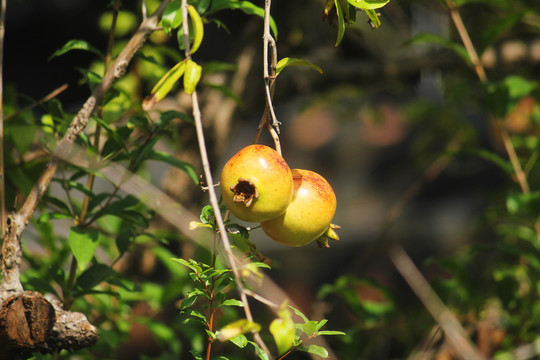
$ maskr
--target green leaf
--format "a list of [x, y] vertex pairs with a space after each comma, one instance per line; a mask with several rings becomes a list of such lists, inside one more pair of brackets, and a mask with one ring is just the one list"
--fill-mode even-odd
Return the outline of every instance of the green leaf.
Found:
[[302, 318], [305, 323], [309, 321], [308, 319], [301, 311], [290, 305], [289, 306], [295, 313], [297, 315]]
[[343, 10], [342, 8], [339, 0], [335, 0], [336, 13], [338, 18], [338, 32], [337, 39], [335, 45], [336, 48], [339, 45], [343, 38], [345, 31], [345, 22]]
[[323, 358], [327, 358], [328, 356], [328, 352], [324, 347], [312, 344], [307, 347], [301, 347], [300, 350], [307, 352], [311, 354], [317, 355]]
[[197, 51], [201, 44], [204, 36], [204, 25], [202, 20], [200, 16], [195, 7], [188, 5], [187, 8], [190, 17], [192, 21], [193, 43], [189, 53], [193, 54]]
[[[119, 132], [116, 130], [111, 129], [111, 128], [108, 123], [107, 123], [101, 118], [97, 116], [92, 116], [92, 119], [102, 127], [105, 129], [109, 138], [113, 138], [116, 143], [121, 146], [124, 150], [128, 151], [127, 144], [126, 146], [126, 142], [124, 139], [125, 137], [120, 136]], [[131, 134], [131, 129], [129, 129], [129, 134], [127, 135]]]
[[371, 9], [367, 9], [365, 10], [364, 10], [371, 22], [372, 26], [372, 27], [377, 28], [381, 25], [381, 22], [379, 16], [375, 10]]
[[508, 94], [511, 99], [519, 99], [529, 94], [538, 87], [538, 82], [529, 80], [517, 75], [513, 75], [508, 77], [504, 80], [504, 84], [508, 87]]
[[234, 306], [243, 307], [244, 305], [245, 304], [241, 301], [236, 299], [228, 299], [224, 301], [218, 306]]
[[341, 331], [323, 330], [324, 331], [320, 331], [316, 334], [321, 335], [346, 335], [346, 333]]
[[171, 29], [175, 29], [179, 27], [182, 23], [181, 2], [178, 0], [174, 0], [167, 5], [163, 12], [161, 21], [163, 29], [166, 33], [171, 34]]
[[480, 44], [478, 47], [479, 53], [483, 52], [487, 48], [492, 45], [504, 34], [511, 28], [523, 19], [524, 15], [526, 15], [526, 11], [518, 11], [503, 16], [490, 24], [485, 24], [483, 28]]
[[98, 230], [91, 228], [80, 228], [75, 226], [70, 229], [68, 237], [68, 241], [71, 249], [77, 261], [79, 270], [83, 271], [94, 256], [99, 244], [98, 241]]
[[319, 66], [315, 65], [308, 61], [300, 59], [287, 57], [282, 59], [277, 63], [276, 71], [276, 75], [280, 75], [279, 74], [285, 67], [290, 66], [305, 66], [310, 67], [322, 74], [323, 72], [321, 68]]
[[48, 59], [49, 60], [55, 57], [60, 56], [72, 50], [83, 50], [88, 51], [94, 53], [103, 58], [103, 56], [99, 50], [84, 40], [72, 39], [65, 44], [59, 49], [54, 52]]
[[239, 335], [229, 339], [230, 342], [241, 348], [247, 347], [248, 341], [245, 335], [241, 334], [242, 335]]
[[199, 181], [197, 172], [194, 166], [188, 163], [178, 159], [164, 152], [159, 151], [151, 149], [147, 155], [147, 160], [154, 160], [163, 162], [173, 166], [181, 170], [182, 170], [188, 174], [195, 184], [198, 184]]
[[497, 154], [488, 150], [480, 148], [465, 148], [455, 152], [458, 153], [465, 154], [474, 155], [485, 160], [487, 160], [497, 165], [508, 174], [512, 176], [514, 174], [514, 170], [510, 162], [504, 159]]
[[204, 360], [201, 354], [195, 350], [189, 350], [189, 351], [194, 358], [196, 360]]
[[100, 282], [105, 279], [106, 276], [110, 274], [114, 274], [114, 270], [107, 266], [103, 264], [94, 264], [84, 271], [77, 279], [75, 286], [78, 290], [78, 291], [83, 292], [98, 284]]
[[202, 271], [202, 269], [194, 260], [190, 259], [190, 261], [186, 261], [185, 259], [179, 258], [173, 258], [170, 260], [172, 260], [181, 264], [189, 268], [194, 272], [197, 273], [201, 273]]
[[390, 0], [347, 0], [349, 4], [357, 8], [365, 10], [372, 9], [376, 9], [381, 8], [386, 5], [389, 1]]
[[194, 296], [189, 296], [182, 300], [180, 310], [183, 311], [184, 311], [192, 306], [196, 301], [199, 296], [197, 295], [192, 295]]
[[194, 122], [193, 118], [186, 114], [178, 111], [172, 110], [162, 112], [155, 124], [159, 129], [163, 129], [168, 128], [170, 122], [175, 119], [180, 119], [183, 121], [185, 121], [193, 124]]
[[317, 332], [317, 322], [315, 321], [307, 321], [309, 322], [305, 322], [302, 326], [302, 330], [309, 338]]
[[189, 229], [192, 230], [194, 230], [200, 228], [206, 228], [213, 229], [213, 226], [207, 223], [203, 223], [195, 221], [190, 221], [189, 225]]
[[467, 62], [467, 64], [472, 65], [470, 58], [465, 48], [462, 44], [454, 42], [444, 37], [428, 33], [422, 33], [413, 37], [407, 41], [407, 44], [414, 44], [425, 43], [434, 44], [442, 46], [451, 50]]
[[179, 62], [164, 75], [162, 77], [154, 87], [149, 95], [143, 100], [142, 107], [143, 111], [150, 111], [156, 103], [160, 101], [171, 91], [173, 87], [182, 76], [184, 73], [186, 65], [186, 61], [183, 60]]
[[[227, 9], [236, 9], [240, 10], [246, 14], [251, 15], [255, 15], [264, 18], [264, 9], [256, 5], [249, 1], [227, 0], [213, 0], [209, 13], [212, 13], [220, 10]], [[275, 38], [277, 39], [278, 35], [277, 27], [273, 18], [271, 16], [270, 21], [270, 26]]]
[[279, 317], [273, 320], [270, 325], [269, 329], [273, 337], [278, 349], [278, 353], [281, 354], [285, 352], [292, 347], [295, 337], [295, 325], [292, 319], [286, 303], [284, 303], [278, 313]]
[[246, 319], [240, 319], [229, 324], [222, 328], [219, 332], [218, 339], [222, 342], [226, 341], [245, 333], [254, 331], [256, 332], [260, 331], [260, 325], [254, 322], [250, 321]]
[[47, 223], [52, 220], [63, 219], [68, 219], [73, 217], [69, 214], [61, 213], [55, 213], [47, 212], [40, 215], [37, 221], [38, 224], [43, 224]]
[[188, 59], [185, 70], [184, 81], [184, 89], [187, 94], [191, 95], [195, 91], [196, 87], [200, 80], [202, 72], [202, 67], [190, 59]]

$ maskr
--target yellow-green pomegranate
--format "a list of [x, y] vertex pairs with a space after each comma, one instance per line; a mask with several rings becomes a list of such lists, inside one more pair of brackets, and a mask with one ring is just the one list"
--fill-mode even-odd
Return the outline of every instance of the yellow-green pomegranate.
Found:
[[279, 216], [260, 223], [263, 230], [271, 239], [288, 246], [303, 246], [308, 244], [326, 234], [331, 228], [331, 222], [334, 216], [336, 209], [336, 197], [329, 183], [320, 175], [309, 170], [293, 169], [292, 171], [294, 186], [292, 201], [285, 212]]
[[251, 145], [242, 149], [225, 164], [221, 174], [220, 183], [222, 197], [229, 211], [239, 219], [250, 222], [260, 222], [274, 218], [284, 213], [292, 199], [293, 189], [292, 172], [283, 158], [272, 148], [262, 145]]

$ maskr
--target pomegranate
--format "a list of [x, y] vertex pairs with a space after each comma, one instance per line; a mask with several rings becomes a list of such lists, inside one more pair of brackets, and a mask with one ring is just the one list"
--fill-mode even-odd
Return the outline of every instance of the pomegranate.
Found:
[[225, 164], [221, 174], [220, 184], [222, 197], [227, 207], [238, 219], [250, 222], [259, 222], [271, 219], [284, 213], [292, 199], [293, 185], [292, 172], [283, 158], [273, 149], [264, 145], [251, 145], [242, 149]]
[[284, 214], [261, 223], [262, 230], [272, 239], [287, 246], [303, 246], [317, 239], [319, 245], [328, 247], [325, 237], [337, 240], [337, 235], [334, 230], [340, 227], [331, 224], [336, 210], [336, 197], [330, 185], [321, 175], [308, 170], [292, 169], [294, 187], [292, 200]]

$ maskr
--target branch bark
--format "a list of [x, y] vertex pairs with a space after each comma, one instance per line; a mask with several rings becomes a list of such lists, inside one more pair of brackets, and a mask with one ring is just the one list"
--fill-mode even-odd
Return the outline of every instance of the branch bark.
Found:
[[[1, 253], [1, 268], [2, 282], [0, 286], [0, 301], [5, 307], [7, 298], [11, 299], [15, 296], [23, 296], [25, 293], [19, 279], [22, 254], [20, 243], [21, 236], [37, 206], [54, 176], [59, 165], [63, 159], [69, 159], [73, 148], [73, 143], [87, 125], [90, 117], [96, 108], [101, 102], [115, 80], [123, 76], [133, 56], [156, 28], [163, 12], [170, 0], [165, 0], [154, 13], [151, 17], [144, 20], [137, 31], [105, 74], [101, 82], [86, 101], [71, 123], [66, 133], [58, 145], [52, 157], [20, 209], [16, 212], [9, 215], [5, 223], [6, 232], [3, 238]], [[83, 314], [66, 311], [59, 304], [55, 303], [56, 317], [51, 337], [47, 340], [45, 351], [61, 349], [74, 349], [93, 345], [97, 339], [97, 332]], [[13, 311], [13, 316], [21, 316], [21, 311], [25, 312], [23, 318], [29, 318], [28, 313], [33, 311], [21, 306], [10, 309], [4, 309], [8, 312]], [[19, 349], [19, 353], [24, 353], [25, 347], [15, 344]], [[25, 348], [34, 351], [35, 347], [28, 346]], [[0, 328], [3, 322], [0, 318]], [[48, 300], [42, 299], [46, 302], [50, 304]]]

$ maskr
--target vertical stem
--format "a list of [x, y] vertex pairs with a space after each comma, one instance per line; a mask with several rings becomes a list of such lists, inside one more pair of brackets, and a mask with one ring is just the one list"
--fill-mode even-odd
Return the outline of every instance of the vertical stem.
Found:
[[460, 15], [457, 5], [452, 1], [448, 1], [447, 3], [450, 10], [450, 14], [456, 28], [460, 36], [473, 65], [479, 79], [483, 83], [487, 81], [487, 75], [469, 35]]
[[3, 240], [6, 232], [6, 221], [7, 221], [5, 201], [5, 186], [4, 153], [4, 120], [3, 97], [3, 52], [4, 46], [5, 24], [6, 0], [1, 0], [0, 9], [0, 239]]
[[[242, 279], [235, 256], [232, 251], [231, 246], [224, 223], [223, 217], [220, 211], [218, 199], [214, 186], [211, 185], [214, 183], [206, 147], [201, 115], [198, 99], [197, 90], [191, 94], [192, 100], [192, 111], [195, 124], [200, 155], [206, 182], [209, 186], [208, 191], [211, 205], [213, 209], [216, 222], [218, 226], [220, 238], [224, 248], [227, 259], [234, 275], [235, 281], [241, 300], [244, 305], [244, 312], [248, 321], [253, 322], [253, 318]], [[190, 58], [189, 26], [183, 26], [183, 31], [185, 42], [185, 54], [186, 58]], [[270, 357], [270, 353], [259, 333], [254, 331], [252, 333], [255, 341], [266, 354]], [[181, 0], [182, 20], [184, 24], [188, 24], [187, 0]]]
[[[277, 152], [282, 155], [279, 137], [279, 122], [274, 112], [272, 100], [274, 92], [276, 75], [277, 61], [277, 49], [275, 41], [270, 32], [270, 16], [271, 0], [265, 0], [264, 24], [263, 37], [263, 77], [265, 93], [265, 101], [266, 103], [262, 118], [258, 126], [256, 134], [254, 139], [254, 143], [257, 143], [264, 127], [268, 130], [274, 141], [275, 147]], [[271, 49], [271, 57], [269, 60], [269, 51]], [[270, 117], [273, 121], [270, 123]]]

